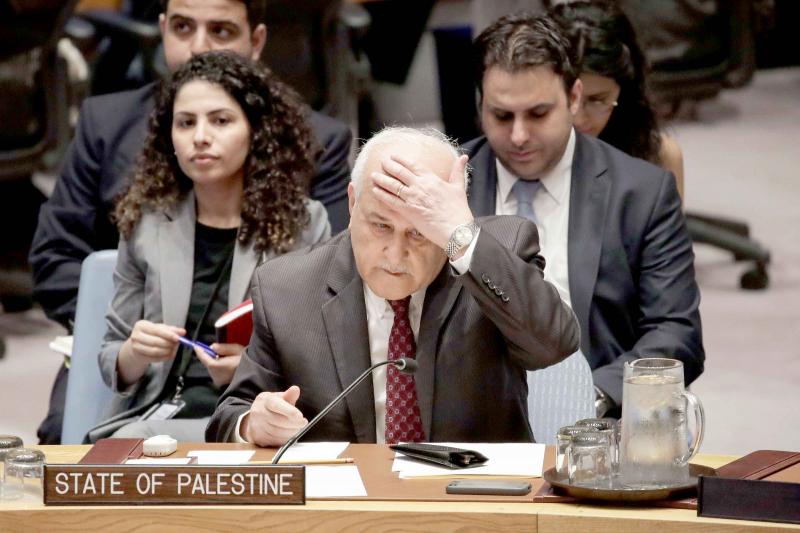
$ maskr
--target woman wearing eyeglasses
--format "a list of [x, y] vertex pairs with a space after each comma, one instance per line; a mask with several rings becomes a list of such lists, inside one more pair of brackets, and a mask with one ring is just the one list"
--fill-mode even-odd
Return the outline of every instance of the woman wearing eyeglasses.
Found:
[[575, 121], [576, 128], [583, 133], [594, 136], [633, 156], [652, 162], [672, 172], [675, 176], [679, 193], [683, 196], [683, 162], [681, 150], [676, 141], [659, 130], [655, 113], [645, 89], [645, 58], [638, 44], [633, 27], [623, 12], [613, 4], [597, 0], [578, 0], [560, 3], [550, 8], [550, 14], [562, 27], [569, 37], [578, 63], [582, 65], [583, 102]]

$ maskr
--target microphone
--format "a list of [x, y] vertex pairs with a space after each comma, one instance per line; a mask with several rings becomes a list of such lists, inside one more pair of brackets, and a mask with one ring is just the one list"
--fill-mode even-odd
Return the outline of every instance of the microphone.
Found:
[[344, 398], [354, 389], [377, 369], [383, 366], [390, 365], [395, 365], [402, 373], [412, 374], [416, 372], [418, 365], [416, 359], [406, 358], [399, 358], [392, 361], [384, 361], [373, 365], [368, 368], [322, 410], [304, 427], [288, 440], [277, 452], [273, 458], [271, 464], [277, 464], [286, 451], [313, 427]]

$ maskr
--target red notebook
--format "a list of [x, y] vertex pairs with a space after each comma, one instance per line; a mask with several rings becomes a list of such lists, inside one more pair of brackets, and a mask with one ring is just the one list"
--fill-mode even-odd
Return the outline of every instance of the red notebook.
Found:
[[239, 344], [243, 346], [248, 346], [253, 328], [253, 301], [249, 299], [224, 313], [215, 323], [217, 342]]

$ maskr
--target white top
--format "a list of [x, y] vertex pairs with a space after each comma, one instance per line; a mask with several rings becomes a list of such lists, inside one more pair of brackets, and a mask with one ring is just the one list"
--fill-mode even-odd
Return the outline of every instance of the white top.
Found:
[[[547, 173], [540, 178], [542, 185], [533, 199], [533, 209], [538, 222], [537, 226], [541, 251], [546, 261], [543, 278], [554, 285], [558, 290], [562, 300], [571, 306], [569, 287], [568, 258], [568, 235], [572, 163], [575, 144], [575, 133], [573, 128], [570, 134], [569, 140], [561, 160]], [[518, 178], [497, 159], [496, 163], [497, 167], [497, 188], [495, 213], [499, 215], [517, 215], [517, 200], [511, 190]]]

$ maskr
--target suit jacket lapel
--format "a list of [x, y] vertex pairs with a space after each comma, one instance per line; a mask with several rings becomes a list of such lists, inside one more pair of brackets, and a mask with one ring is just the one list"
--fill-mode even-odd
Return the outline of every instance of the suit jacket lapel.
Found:
[[472, 168], [468, 192], [469, 204], [474, 216], [477, 217], [494, 215], [496, 206], [497, 172], [495, 157], [488, 143], [484, 138], [483, 142], [475, 145], [469, 163]]
[[163, 320], [165, 324], [183, 327], [186, 321], [190, 301], [193, 276], [195, 229], [195, 209], [194, 194], [190, 191], [185, 198], [174, 207], [166, 211], [158, 230], [159, 262]]
[[584, 354], [589, 354], [589, 338], [588, 331], [589, 309], [598, 273], [610, 187], [606, 165], [592, 143], [580, 134], [576, 134], [576, 144], [572, 170], [568, 239], [568, 269], [571, 301], [582, 331], [581, 347]]
[[421, 418], [426, 438], [431, 439], [431, 432], [437, 349], [440, 336], [444, 328], [444, 323], [450, 313], [462, 287], [462, 282], [453, 274], [449, 264], [445, 264], [439, 275], [426, 290], [417, 342], [417, 350], [416, 359], [418, 363], [418, 369], [414, 375]]
[[237, 305], [247, 298], [253, 273], [258, 263], [260, 254], [256, 253], [252, 245], [246, 246], [237, 241], [235, 246], [230, 281], [228, 300], [228, 307], [229, 309]]
[[[333, 267], [327, 281], [329, 289], [335, 294], [322, 308], [323, 318], [342, 390], [358, 377], [371, 364], [369, 348], [367, 321], [362, 281], [356, 269], [349, 234], [340, 239]], [[353, 391], [346, 399], [353, 423], [354, 429], [359, 442], [375, 442], [376, 431], [373, 388], [372, 381], [368, 379]]]

